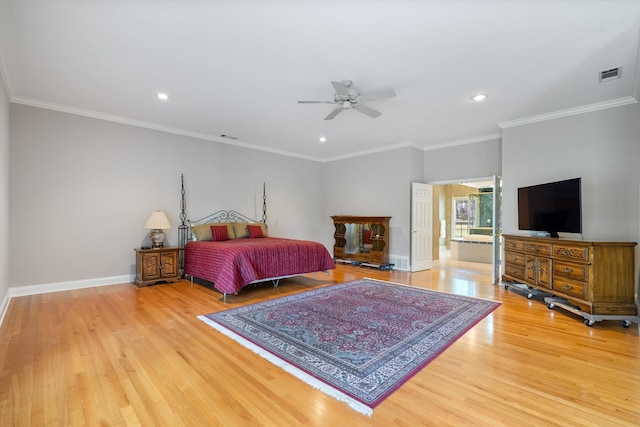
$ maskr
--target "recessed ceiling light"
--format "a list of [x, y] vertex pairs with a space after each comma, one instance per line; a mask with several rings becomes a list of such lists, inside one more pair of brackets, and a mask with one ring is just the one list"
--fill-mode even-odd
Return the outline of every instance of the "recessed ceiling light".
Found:
[[163, 100], [168, 100], [169, 97], [168, 94], [160, 92], [156, 95], [158, 99]]
[[319, 140], [319, 142], [323, 143], [326, 142], [326, 137], [320, 137]]
[[489, 95], [483, 94], [477, 94], [471, 98], [472, 100], [476, 102], [480, 102], [484, 101], [487, 97]]

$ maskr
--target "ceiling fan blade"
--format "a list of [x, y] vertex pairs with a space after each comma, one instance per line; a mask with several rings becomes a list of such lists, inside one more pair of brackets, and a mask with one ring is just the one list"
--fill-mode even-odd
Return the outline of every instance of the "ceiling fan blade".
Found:
[[392, 89], [387, 89], [389, 90], [385, 90], [361, 95], [361, 99], [364, 101], [369, 101], [389, 98], [394, 97], [396, 96], [396, 92]]
[[337, 102], [333, 101], [296, 101], [299, 103], [303, 103], [301, 104], [308, 103], [323, 103], [334, 104]]
[[357, 104], [352, 106], [352, 108], [373, 118], [375, 118], [381, 115], [381, 113], [371, 108], [361, 104]]
[[326, 116], [324, 120], [330, 120], [337, 116], [343, 109], [341, 105], [337, 107], [327, 116]]
[[348, 97], [350, 96], [349, 89], [349, 88], [342, 83], [340, 82], [336, 82], [332, 81], [331, 83], [336, 91], [339, 95]]

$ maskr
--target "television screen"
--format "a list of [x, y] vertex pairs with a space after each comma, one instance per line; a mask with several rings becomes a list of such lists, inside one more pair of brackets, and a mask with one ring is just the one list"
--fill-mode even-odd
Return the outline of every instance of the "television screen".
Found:
[[518, 188], [518, 215], [519, 229], [546, 232], [552, 237], [558, 237], [558, 232], [582, 233], [581, 208], [581, 178], [572, 179]]

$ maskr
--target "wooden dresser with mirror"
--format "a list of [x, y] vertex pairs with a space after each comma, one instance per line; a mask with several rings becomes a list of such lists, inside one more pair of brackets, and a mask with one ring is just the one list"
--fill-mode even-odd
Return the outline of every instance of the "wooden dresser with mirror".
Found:
[[340, 261], [369, 264], [374, 266], [390, 268], [389, 259], [389, 222], [392, 217], [370, 216], [359, 216], [337, 215], [332, 217], [335, 229], [334, 234], [335, 241], [333, 250], [334, 260]]

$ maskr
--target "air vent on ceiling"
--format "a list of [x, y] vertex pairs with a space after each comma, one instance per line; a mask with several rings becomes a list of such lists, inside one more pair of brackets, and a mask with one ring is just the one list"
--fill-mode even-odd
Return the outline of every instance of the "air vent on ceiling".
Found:
[[616, 67], [618, 68], [607, 69], [609, 70], [604, 70], [599, 73], [599, 78], [600, 82], [602, 82], [616, 79], [620, 78], [621, 74], [621, 67]]

